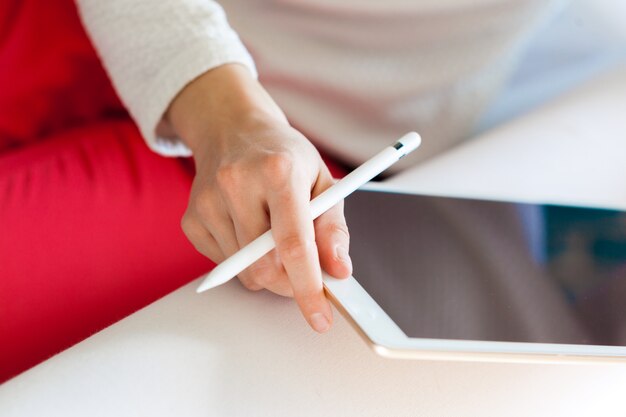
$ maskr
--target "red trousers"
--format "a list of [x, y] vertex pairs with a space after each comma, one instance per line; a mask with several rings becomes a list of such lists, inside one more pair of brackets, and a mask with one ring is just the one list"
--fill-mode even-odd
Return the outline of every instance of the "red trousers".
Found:
[[3, 0], [0, 4], [0, 383], [155, 300], [210, 269], [213, 264], [197, 253], [183, 235], [179, 225], [187, 201], [192, 175], [189, 161], [159, 157], [148, 150], [117, 97], [81, 25], [73, 1]]
[[[214, 264], [196, 252], [184, 236], [179, 226], [186, 204], [193, 174], [190, 161], [161, 157], [148, 150], [117, 97], [80, 23], [72, 0], [3, 0], [0, 4], [0, 383], [168, 293], [210, 269]], [[340, 169], [331, 167], [334, 175], [340, 175]]]
[[196, 252], [178, 227], [185, 208], [192, 176], [189, 167], [179, 160], [159, 157], [147, 149], [134, 125], [128, 120], [103, 122], [72, 128], [25, 147], [0, 154], [0, 380], [13, 376], [166, 294], [211, 268], [212, 264]]

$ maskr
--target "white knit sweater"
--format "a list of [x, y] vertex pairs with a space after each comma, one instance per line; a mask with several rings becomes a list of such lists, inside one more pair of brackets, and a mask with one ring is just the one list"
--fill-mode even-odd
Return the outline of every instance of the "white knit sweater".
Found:
[[[413, 159], [406, 158], [405, 165], [423, 159], [451, 146], [467, 136], [480, 113], [506, 77], [530, 32], [550, 11], [555, 2], [545, 0], [327, 0], [223, 0], [221, 4], [254, 57], [263, 83], [293, 123], [317, 144], [350, 163], [359, 163], [407, 130], [418, 130], [424, 138], [424, 145]], [[156, 128], [172, 99], [186, 84], [205, 71], [225, 63], [236, 62], [244, 64], [256, 75], [253, 60], [227, 21], [223, 8], [212, 0], [78, 0], [81, 16], [100, 54], [118, 92], [151, 148], [164, 155], [189, 155], [189, 150], [175, 138], [158, 138]]]

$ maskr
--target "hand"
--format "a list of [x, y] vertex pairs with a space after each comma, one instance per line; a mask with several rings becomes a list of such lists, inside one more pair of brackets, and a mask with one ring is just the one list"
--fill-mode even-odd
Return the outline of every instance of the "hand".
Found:
[[310, 200], [333, 184], [333, 179], [314, 146], [300, 133], [291, 127], [278, 107], [245, 68], [233, 63], [210, 71], [187, 86], [173, 102], [167, 115], [172, 127], [193, 151], [196, 169], [188, 207], [182, 221], [184, 233], [199, 251], [219, 263], [272, 227], [277, 248], [237, 276], [245, 287], [252, 290], [266, 289], [284, 296], [294, 296], [305, 318], [316, 331], [325, 332], [332, 325], [332, 311], [323, 291], [320, 267], [335, 277], [348, 277], [352, 268], [348, 254], [349, 236], [343, 213], [343, 202], [313, 221], [309, 209]]

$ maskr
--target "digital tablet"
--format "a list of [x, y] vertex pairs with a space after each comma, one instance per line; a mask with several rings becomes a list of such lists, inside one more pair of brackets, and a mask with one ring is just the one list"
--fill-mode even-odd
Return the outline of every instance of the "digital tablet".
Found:
[[386, 357], [527, 362], [546, 361], [626, 361], [626, 213], [615, 210], [491, 201], [359, 190], [345, 200], [345, 213], [351, 236], [350, 252], [353, 262], [353, 277], [341, 281], [325, 275], [324, 282], [328, 296], [376, 352]]

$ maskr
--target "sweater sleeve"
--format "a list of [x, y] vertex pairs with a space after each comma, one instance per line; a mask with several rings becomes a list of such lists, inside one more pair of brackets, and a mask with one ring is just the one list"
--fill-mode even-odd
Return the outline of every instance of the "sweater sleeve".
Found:
[[227, 63], [239, 63], [249, 68], [253, 75], [257, 76], [253, 60], [235, 32], [229, 25], [222, 7], [212, 0], [77, 0], [80, 15], [87, 30], [119, 95], [137, 124], [149, 147], [157, 153], [167, 156], [187, 156], [192, 153], [178, 138], [157, 137], [157, 127], [173, 98], [191, 81], [206, 71]]

